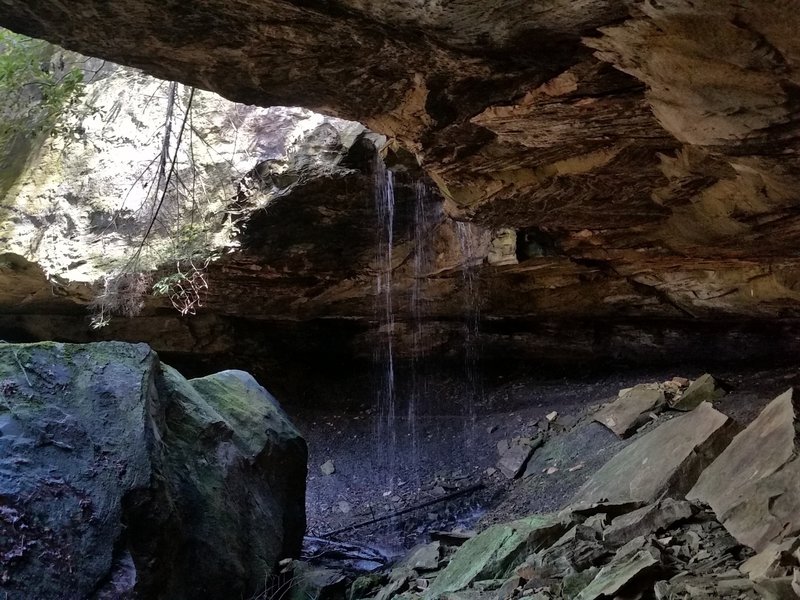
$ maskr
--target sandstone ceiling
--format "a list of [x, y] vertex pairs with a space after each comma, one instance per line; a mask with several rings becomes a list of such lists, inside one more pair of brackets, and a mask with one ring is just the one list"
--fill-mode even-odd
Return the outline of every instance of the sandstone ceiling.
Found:
[[[391, 138], [395, 150], [408, 152], [439, 187], [448, 215], [491, 229], [536, 230], [552, 241], [551, 256], [525, 259], [518, 265], [486, 268], [485, 313], [497, 317], [531, 317], [794, 318], [800, 316], [800, 164], [797, 159], [800, 68], [800, 2], [793, 0], [452, 0], [198, 0], [192, 3], [157, 0], [86, 0], [76, 5], [53, 0], [2, 0], [0, 25], [92, 55], [135, 66], [158, 76], [208, 88], [236, 101], [264, 105], [297, 105], [362, 123]], [[342, 314], [319, 293], [317, 317]], [[244, 264], [229, 281], [244, 288], [251, 269]], [[368, 307], [355, 308], [345, 292], [333, 296], [362, 316]]]

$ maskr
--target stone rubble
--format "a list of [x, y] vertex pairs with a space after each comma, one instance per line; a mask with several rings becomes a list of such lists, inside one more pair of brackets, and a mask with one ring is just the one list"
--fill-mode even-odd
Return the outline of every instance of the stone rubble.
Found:
[[419, 548], [389, 574], [351, 587], [349, 599], [404, 600], [717, 600], [780, 600], [800, 598], [800, 509], [800, 478], [795, 475], [795, 414], [792, 389], [778, 397], [743, 431], [730, 418], [713, 408], [708, 399], [722, 397], [713, 378], [703, 376], [687, 388], [688, 381], [672, 380], [674, 393], [665, 393], [662, 384], [649, 390], [662, 393], [668, 403], [702, 393], [704, 399], [690, 412], [671, 418], [637, 438], [592, 476], [564, 510], [491, 526], [475, 536], [453, 546], [445, 536], [434, 546]]
[[627, 390], [613, 402], [603, 407], [595, 416], [595, 420], [606, 426], [620, 437], [626, 437], [634, 432], [649, 419], [649, 414], [660, 409], [666, 402], [666, 397], [663, 389], [654, 388], [646, 384], [642, 384]]
[[650, 420], [666, 409], [670, 409], [684, 412], [693, 410], [705, 402], [712, 404], [724, 396], [727, 392], [714, 377], [706, 373], [692, 381], [679, 377], [659, 383], [647, 383], [620, 390], [617, 398], [601, 407], [595, 414], [594, 420], [606, 426], [617, 435], [622, 438], [631, 436]]
[[705, 374], [692, 382], [685, 391], [676, 395], [670, 406], [675, 410], [686, 411], [692, 410], [704, 402], [712, 403], [724, 396], [726, 392], [710, 374]]

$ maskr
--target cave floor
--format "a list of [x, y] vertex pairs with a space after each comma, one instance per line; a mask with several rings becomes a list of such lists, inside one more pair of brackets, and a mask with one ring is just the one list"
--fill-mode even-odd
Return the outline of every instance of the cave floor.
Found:
[[[618, 390], [642, 383], [666, 381], [676, 376], [695, 378], [707, 370], [694, 367], [611, 371], [543, 377], [516, 371], [513, 375], [498, 373], [482, 376], [472, 416], [456, 409], [476, 387], [457, 375], [429, 377], [417, 404], [422, 408], [411, 426], [402, 409], [396, 420], [394, 443], [378, 431], [379, 411], [367, 390], [361, 403], [346, 410], [309, 409], [289, 411], [309, 443], [310, 454], [307, 499], [308, 534], [321, 537], [339, 529], [409, 509], [480, 484], [483, 488], [444, 502], [438, 502], [370, 526], [360, 527], [330, 537], [334, 539], [368, 545], [390, 557], [397, 556], [416, 543], [427, 541], [433, 531], [469, 530], [533, 513], [555, 510], [565, 505], [584, 481], [636, 436], [622, 441], [599, 423], [590, 422], [592, 409], [617, 396]], [[732, 391], [716, 404], [718, 409], [742, 423], [750, 422], [770, 399], [791, 386], [800, 384], [800, 370], [787, 367], [758, 368], [738, 366], [708, 370]], [[509, 480], [496, 469], [499, 441], [532, 435], [551, 411], [559, 413], [546, 444], [533, 454], [527, 479]], [[322, 465], [331, 460], [336, 471], [328, 476], [322, 472]], [[637, 435], [651, 429], [646, 425]]]

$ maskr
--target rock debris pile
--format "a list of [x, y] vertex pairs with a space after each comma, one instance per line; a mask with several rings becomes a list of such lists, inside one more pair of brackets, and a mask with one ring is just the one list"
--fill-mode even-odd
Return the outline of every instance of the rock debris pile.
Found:
[[[628, 436], [648, 422], [657, 420], [586, 481], [563, 510], [493, 525], [468, 538], [442, 538], [418, 547], [389, 571], [360, 577], [348, 588], [347, 600], [562, 600], [707, 600], [718, 599], [777, 600], [800, 598], [800, 496], [795, 426], [797, 413], [792, 389], [775, 398], [746, 429], [711, 405], [725, 394], [724, 386], [707, 374], [692, 382], [679, 378], [660, 384], [647, 384], [621, 391], [618, 398], [584, 420], [598, 420], [620, 436]], [[527, 459], [559, 431], [553, 427], [540, 437], [515, 440], [503, 446], [499, 469], [509, 479], [523, 475]], [[313, 591], [316, 598], [345, 598], [323, 587]]]

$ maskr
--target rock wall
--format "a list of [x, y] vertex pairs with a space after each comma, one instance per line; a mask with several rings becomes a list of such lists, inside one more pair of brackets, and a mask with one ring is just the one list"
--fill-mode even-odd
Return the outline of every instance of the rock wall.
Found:
[[[249, 362], [255, 353], [300, 354], [320, 329], [341, 332], [334, 345], [359, 360], [390, 336], [403, 355], [433, 355], [463, 344], [464, 322], [480, 314], [480, 337], [493, 357], [658, 360], [743, 358], [773, 360], [795, 347], [798, 311], [796, 240], [796, 46], [792, 32], [798, 13], [782, 0], [738, 3], [719, 0], [699, 6], [679, 0], [639, 3], [554, 1], [532, 6], [511, 0], [478, 3], [467, 0], [443, 7], [403, 1], [370, 3], [202, 2], [180, 9], [149, 0], [87, 4], [80, 14], [48, 0], [10, 2], [0, 21], [11, 28], [251, 103], [302, 105], [336, 117], [356, 120], [389, 138], [381, 154], [395, 174], [396, 212], [392, 272], [394, 327], [381, 327], [376, 310], [378, 213], [375, 207], [375, 151], [384, 142], [358, 125], [281, 109], [246, 108], [200, 93], [198, 129], [233, 156], [234, 176], [225, 161], [208, 158], [197, 177], [211, 183], [201, 231], [222, 257], [209, 266], [201, 313], [191, 322], [170, 314], [168, 300], [150, 301], [137, 321], [120, 320], [100, 335], [90, 332], [81, 314], [91, 292], [58, 279], [35, 292], [2, 291], [3, 335], [17, 339], [97, 339], [95, 335], [152, 341], [161, 350]], [[107, 121], [121, 106], [115, 141], [96, 143], [120, 158], [130, 127], [152, 145], [134, 160], [107, 167], [89, 150], [106, 125], [87, 117], [84, 136], [69, 143], [70, 174], [87, 164], [107, 184], [118, 168], [125, 170], [125, 184], [76, 199], [72, 176], [43, 189], [25, 181], [4, 201], [34, 208], [18, 211], [6, 249], [43, 265], [48, 274], [91, 281], [128, 256], [147, 219], [118, 220], [110, 211], [136, 180], [137, 169], [158, 147], [151, 133], [163, 127], [164, 102], [141, 102], [165, 85], [122, 69], [98, 84], [94, 104]], [[420, 243], [415, 221], [418, 184], [426, 185], [435, 214]], [[175, 238], [171, 211], [155, 245], [156, 255]], [[147, 191], [135, 186], [133, 206], [146, 206]], [[137, 114], [150, 115], [142, 130], [132, 125]], [[714, 24], [711, 36], [698, 23]]]
[[[797, 171], [796, 151], [797, 13], [792, 2], [716, 0], [699, 5], [681, 0], [653, 2], [553, 1], [541, 5], [505, 0], [437, 5], [403, 1], [368, 3], [352, 0], [333, 3], [253, 2], [203, 2], [169, 9], [154, 0], [129, 0], [111, 7], [94, 1], [78, 12], [50, 0], [10, 2], [1, 22], [11, 28], [210, 89], [246, 103], [300, 105], [364, 123], [416, 158], [447, 200], [448, 213], [490, 228], [536, 228], [546, 231], [564, 259], [551, 267], [569, 278], [578, 264], [586, 277], [611, 277], [623, 288], [604, 293], [601, 301], [623, 303], [626, 296], [643, 296], [691, 318], [722, 313], [758, 317], [797, 317], [796, 205]], [[262, 60], [291, 52], [291, 60]]]

